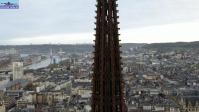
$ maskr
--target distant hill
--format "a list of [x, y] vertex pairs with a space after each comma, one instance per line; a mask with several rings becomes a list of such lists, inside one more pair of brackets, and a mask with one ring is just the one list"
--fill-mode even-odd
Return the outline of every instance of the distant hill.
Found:
[[190, 49], [199, 49], [199, 41], [195, 41], [197, 42], [184, 42], [170, 43], [159, 43], [147, 44], [143, 46], [143, 48], [148, 49], [152, 49], [160, 51], [166, 51], [175, 50]]
[[[47, 44], [45, 45], [18, 45], [16, 46], [14, 45], [0, 46], [0, 50], [8, 49], [13, 48], [15, 48], [19, 50], [21, 54], [22, 53], [28, 54], [37, 53], [43, 53], [48, 54], [50, 53], [50, 49], [51, 49], [55, 52], [58, 52], [61, 48], [62, 50], [63, 51], [67, 53], [72, 53], [76, 52], [80, 53], [85, 52], [93, 52], [94, 50], [93, 45], [91, 44], [82, 44], [72, 45], [68, 44], [64, 45], [53, 45]], [[128, 43], [124, 44], [122, 44], [122, 46], [121, 50], [126, 50], [132, 48], [143, 46], [144, 44]]]
[[[0, 50], [8, 49], [11, 48], [15, 48], [19, 50], [21, 54], [22, 53], [29, 54], [39, 53], [43, 53], [48, 54], [50, 53], [50, 49], [53, 49], [54, 52], [58, 52], [61, 48], [64, 52], [68, 53], [72, 53], [76, 52], [80, 53], [87, 52], [92, 52], [94, 51], [93, 44], [82, 44], [72, 45], [68, 44], [64, 45], [55, 45], [48, 44], [44, 45], [16, 45], [18, 46], [12, 45], [6, 45], [8, 46], [3, 45], [1, 46], [0, 44]], [[186, 42], [168, 43], [161, 43], [145, 44], [131, 43], [127, 43], [120, 45], [122, 46], [121, 51], [125, 51], [130, 49], [133, 48], [139, 47], [140, 48], [156, 50], [161, 51], [168, 51], [184, 49], [198, 49], [199, 51], [199, 41], [195, 42]]]

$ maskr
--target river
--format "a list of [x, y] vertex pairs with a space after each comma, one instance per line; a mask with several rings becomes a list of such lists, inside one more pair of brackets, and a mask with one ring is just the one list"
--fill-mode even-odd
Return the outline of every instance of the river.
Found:
[[35, 63], [24, 67], [24, 69], [31, 69], [35, 70], [41, 68], [47, 67], [49, 64], [50, 66], [51, 60], [52, 59], [48, 58], [38, 63]]

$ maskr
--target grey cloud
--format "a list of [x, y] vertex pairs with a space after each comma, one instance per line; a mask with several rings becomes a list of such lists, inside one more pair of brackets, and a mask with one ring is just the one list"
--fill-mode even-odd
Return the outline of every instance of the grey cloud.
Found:
[[[70, 33], [89, 32], [93, 32], [94, 24], [94, 17], [95, 15], [94, 10], [96, 10], [95, 5], [96, 0], [20, 0], [20, 10], [0, 10], [0, 39], [4, 40], [13, 38], [28, 37], [57, 34]], [[155, 25], [172, 23], [190, 21], [197, 19], [199, 19], [199, 0], [118, 0], [119, 5], [119, 9], [120, 21], [121, 22], [120, 27], [123, 29], [142, 27], [151, 25]]]

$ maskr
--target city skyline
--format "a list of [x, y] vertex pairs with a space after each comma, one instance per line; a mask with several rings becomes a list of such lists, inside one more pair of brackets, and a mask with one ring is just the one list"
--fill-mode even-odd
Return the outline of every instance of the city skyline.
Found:
[[[95, 10], [94, 4], [96, 4], [96, 1], [87, 0], [74, 3], [68, 0], [60, 0], [48, 2], [45, 0], [40, 1], [38, 0], [31, 0], [27, 1], [23, 0], [20, 0], [20, 9], [16, 10], [0, 10], [0, 22], [1, 26], [0, 28], [1, 32], [0, 37], [1, 41], [0, 44], [3, 45], [12, 44], [16, 45], [25, 44], [72, 44], [89, 43], [93, 43], [94, 37], [94, 24], [95, 20], [92, 18], [96, 15], [93, 10]], [[199, 7], [199, 1], [193, 0], [171, 0], [163, 1], [165, 0], [140, 1], [120, 0], [119, 3], [120, 16], [119, 21], [122, 23], [118, 26], [123, 30], [120, 31], [122, 43], [141, 43], [174, 42], [183, 42], [198, 41], [199, 32], [197, 30], [199, 27], [199, 13], [198, 15]], [[69, 5], [66, 8], [66, 4], [71, 4]]]

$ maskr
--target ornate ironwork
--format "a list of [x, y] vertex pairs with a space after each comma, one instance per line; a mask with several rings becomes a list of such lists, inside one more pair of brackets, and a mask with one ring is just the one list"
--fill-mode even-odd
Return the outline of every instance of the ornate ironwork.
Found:
[[125, 112], [125, 106], [123, 84], [123, 78], [121, 72], [122, 68], [121, 67], [121, 60], [120, 53], [119, 36], [118, 29], [119, 31], [118, 24], [119, 24], [118, 19], [117, 13], [118, 13], [116, 1], [118, 0], [97, 0], [97, 6], [96, 4], [97, 9], [96, 14], [97, 12], [96, 21], [96, 29], [95, 27], [96, 32], [95, 36], [96, 36], [94, 49], [95, 47], [94, 58], [94, 68], [93, 79], [92, 84], [93, 82], [92, 95], [92, 112]]

